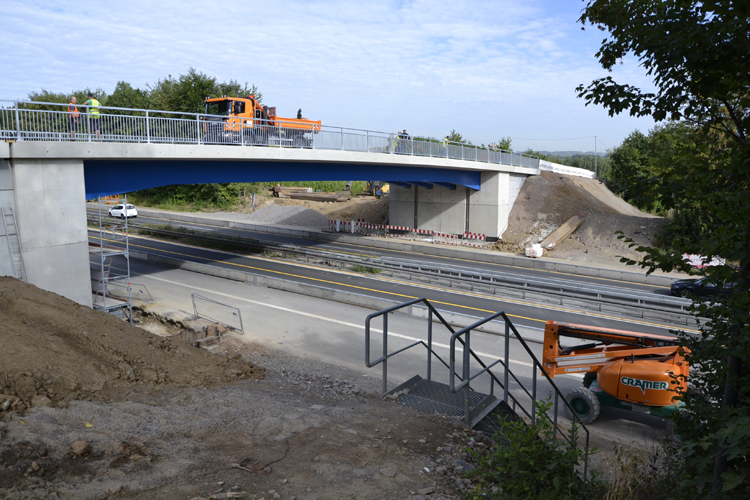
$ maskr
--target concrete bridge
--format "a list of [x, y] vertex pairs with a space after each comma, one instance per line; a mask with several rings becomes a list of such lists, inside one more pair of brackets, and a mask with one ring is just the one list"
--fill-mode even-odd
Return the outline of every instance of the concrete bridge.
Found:
[[0, 110], [0, 171], [0, 205], [5, 225], [0, 223], [0, 275], [16, 275], [14, 260], [21, 251], [28, 282], [91, 306], [87, 227], [84, 200], [171, 184], [332, 180], [380, 180], [390, 182], [390, 224], [451, 233], [476, 232], [500, 238], [508, 223], [508, 214], [526, 177], [540, 173], [539, 159], [511, 152], [413, 138], [399, 138], [392, 134], [324, 126], [308, 132], [305, 140], [285, 145], [283, 123], [278, 126], [274, 142], [270, 133], [265, 144], [249, 146], [241, 134], [210, 144], [201, 132], [201, 115], [170, 113], [168, 118], [159, 118], [156, 111], [101, 108], [99, 140], [84, 119], [73, 142], [68, 113], [42, 102], [48, 109], [24, 109], [22, 102]]

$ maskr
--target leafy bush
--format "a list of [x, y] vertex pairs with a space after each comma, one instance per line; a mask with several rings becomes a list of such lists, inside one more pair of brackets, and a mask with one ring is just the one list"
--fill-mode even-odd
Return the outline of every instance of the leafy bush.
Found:
[[[556, 439], [556, 429], [546, 414], [553, 404], [548, 400], [537, 403], [535, 424], [531, 425], [521, 420], [498, 420], [502, 431], [492, 436], [496, 444], [485, 454], [468, 448], [468, 453], [473, 456], [477, 464], [475, 469], [467, 473], [469, 477], [474, 479], [476, 489], [472, 494], [473, 499], [552, 499], [556, 500], [590, 498], [601, 498], [602, 484], [595, 478], [585, 481], [579, 477], [578, 470], [584, 458], [585, 451], [580, 448], [569, 448]], [[571, 436], [575, 439], [577, 430], [575, 425], [571, 430]]]

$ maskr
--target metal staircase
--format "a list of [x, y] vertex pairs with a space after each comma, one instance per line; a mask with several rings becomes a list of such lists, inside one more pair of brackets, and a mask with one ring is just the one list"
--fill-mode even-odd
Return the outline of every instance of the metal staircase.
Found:
[[[395, 396], [401, 404], [426, 413], [461, 417], [468, 428], [479, 430], [491, 436], [502, 432], [501, 420], [520, 420], [534, 424], [538, 417], [537, 404], [551, 393], [552, 407], [549, 413], [544, 415], [553, 425], [558, 436], [572, 448], [585, 446], [583, 477], [587, 477], [589, 448], [589, 430], [576, 418], [576, 432], [562, 429], [558, 421], [559, 411], [564, 405], [574, 414], [570, 405], [554, 382], [545, 372], [541, 364], [505, 313], [499, 312], [457, 331], [449, 324], [427, 299], [420, 298], [379, 311], [368, 316], [365, 323], [365, 359], [367, 367], [382, 366], [382, 394]], [[407, 309], [419, 303], [427, 309], [427, 338], [390, 352], [388, 346], [388, 314], [398, 314], [400, 309]], [[427, 353], [425, 377], [418, 374], [396, 387], [388, 388], [388, 366], [395, 356], [418, 346], [424, 347]], [[471, 332], [494, 319], [505, 324], [504, 354], [485, 359], [471, 349]], [[523, 348], [532, 367], [531, 388], [509, 368], [511, 340], [518, 342]], [[443, 325], [450, 335], [448, 361], [444, 360], [434, 349], [437, 345], [434, 339], [433, 324]], [[378, 317], [382, 318], [382, 356], [371, 360], [371, 322]], [[550, 392], [538, 390], [538, 373], [549, 384]], [[434, 360], [441, 373], [433, 373]], [[584, 440], [579, 444], [578, 435]], [[413, 365], [413, 357], [409, 362]]]
[[7, 238], [8, 245], [14, 272], [14, 277], [22, 281], [27, 282], [27, 278], [26, 273], [22, 250], [20, 235], [14, 213], [12, 208], [4, 208], [0, 207], [0, 215], [2, 219], [4, 234]]

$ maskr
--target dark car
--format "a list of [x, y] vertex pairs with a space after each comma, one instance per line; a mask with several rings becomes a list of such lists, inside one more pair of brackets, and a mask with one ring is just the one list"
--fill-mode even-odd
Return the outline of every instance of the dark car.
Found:
[[698, 279], [686, 279], [674, 281], [671, 286], [671, 294], [675, 296], [688, 297], [693, 296], [708, 297], [728, 294], [732, 291], [733, 283], [727, 283], [723, 288], [719, 288], [716, 284], [709, 282], [708, 277]]

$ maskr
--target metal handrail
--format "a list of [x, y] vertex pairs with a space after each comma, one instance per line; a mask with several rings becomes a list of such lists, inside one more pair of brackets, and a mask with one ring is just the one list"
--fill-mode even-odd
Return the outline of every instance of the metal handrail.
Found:
[[[383, 367], [383, 377], [382, 385], [383, 393], [388, 392], [387, 371], [387, 365], [388, 359], [417, 345], [422, 345], [428, 350], [427, 367], [427, 379], [431, 379], [431, 366], [433, 354], [447, 369], [450, 365], [444, 361], [432, 348], [432, 333], [433, 313], [452, 333], [456, 331], [452, 327], [432, 305], [424, 298], [419, 298], [408, 302], [396, 305], [368, 315], [365, 322], [365, 363], [368, 369], [382, 363]], [[428, 310], [428, 316], [427, 320], [428, 328], [428, 340], [426, 345], [423, 341], [418, 341], [391, 353], [388, 352], [388, 329], [387, 331], [388, 318], [387, 314], [406, 307], [409, 307], [419, 303], [424, 303]], [[383, 355], [376, 359], [370, 360], [370, 324], [371, 320], [379, 316], [383, 316]]]
[[[241, 119], [237, 117], [159, 110], [98, 106], [97, 128], [91, 123], [90, 105], [76, 104], [81, 111], [76, 131], [72, 129], [67, 104], [24, 100], [0, 100], [0, 103], [12, 103], [11, 107], [0, 107], [0, 139], [62, 141], [82, 140], [87, 141], [100, 140], [108, 142], [241, 145], [246, 146], [272, 146], [421, 156], [534, 168], [539, 168], [539, 158], [534, 155], [471, 145], [416, 136], [400, 137], [398, 133], [392, 133], [323, 125], [309, 124], [304, 129], [288, 126], [299, 122], [279, 120]], [[218, 132], [214, 138], [210, 129], [215, 124], [226, 123], [228, 117], [236, 121]], [[26, 109], [28, 105], [60, 107], [60, 112], [53, 109]], [[70, 132], [77, 132], [75, 139]]]
[[[562, 393], [527, 344], [505, 313], [501, 311], [462, 329], [452, 335], [450, 342], [450, 374], [455, 373], [455, 357], [456, 341], [462, 341], [461, 337], [465, 337], [465, 341], [461, 342], [463, 353], [463, 375], [461, 384], [455, 385], [455, 380], [451, 379], [450, 387], [453, 392], [463, 388], [468, 393], [471, 389], [470, 384], [472, 379], [485, 372], [492, 375], [488, 367], [483, 365], [483, 370], [471, 377], [468, 351], [472, 352], [470, 346], [471, 339], [470, 334], [472, 330], [498, 317], [502, 317], [505, 323], [505, 341], [504, 364], [505, 372], [503, 388], [503, 400], [508, 403], [508, 384], [511, 371], [508, 364], [510, 356], [509, 348], [511, 331], [533, 361], [532, 380], [532, 393], [530, 394], [515, 376], [513, 378], [532, 400], [532, 426], [535, 421], [537, 394], [537, 368], [554, 390], [553, 418], [552, 422], [556, 430], [568, 443], [573, 449], [577, 444], [572, 438], [566, 435], [560, 428], [557, 422], [559, 411], [559, 397]], [[584, 463], [584, 479], [587, 475], [588, 459], [590, 436], [589, 430], [577, 415], [566, 398], [561, 397], [570, 414], [574, 416], [574, 425], [578, 426], [585, 431], [586, 439]], [[467, 408], [466, 412], [468, 420], [468, 397], [465, 397]], [[491, 366], [499, 364], [495, 362]]]
[[[443, 325], [451, 332], [450, 349], [450, 363], [447, 367], [450, 373], [450, 390], [454, 392], [463, 389], [465, 393], [464, 419], [467, 425], [471, 424], [470, 405], [471, 380], [485, 373], [491, 377], [491, 394], [494, 394], [494, 382], [503, 389], [503, 400], [506, 405], [511, 401], [514, 409], [519, 408], [534, 424], [536, 417], [537, 389], [537, 368], [541, 371], [554, 390], [554, 397], [552, 423], [557, 433], [561, 435], [572, 449], [578, 445], [573, 436], [567, 436], [558, 425], [559, 401], [562, 392], [544, 370], [542, 366], [505, 313], [501, 311], [478, 321], [456, 332], [442, 317], [426, 298], [418, 298], [368, 315], [365, 322], [365, 362], [367, 367], [373, 367], [379, 364], [383, 364], [383, 394], [388, 392], [387, 375], [387, 367], [388, 359], [417, 345], [423, 345], [428, 349], [427, 366], [427, 380], [431, 380], [431, 359], [433, 354], [439, 358], [432, 348], [432, 313], [436, 315]], [[419, 303], [424, 304], [428, 310], [428, 334], [427, 345], [422, 341], [415, 342], [392, 353], [388, 353], [388, 314], [403, 308], [410, 307]], [[499, 359], [487, 366], [470, 348], [470, 331], [502, 316], [505, 323], [505, 344], [504, 361]], [[510, 349], [510, 333], [511, 329], [533, 361], [532, 393], [527, 390], [509, 367]], [[370, 321], [379, 316], [383, 316], [383, 325], [382, 356], [374, 360], [370, 360]], [[563, 397], [563, 401], [574, 417], [574, 424], [585, 431], [584, 479], [587, 475], [590, 435], [588, 429], [579, 419], [567, 400]], [[509, 380], [511, 376], [532, 401], [531, 411], [527, 411], [509, 391]], [[456, 371], [455, 356], [456, 342], [462, 343], [463, 359], [461, 375]], [[504, 368], [504, 378], [502, 382], [490, 369], [498, 364], [502, 364]], [[482, 366], [482, 370], [472, 375], [470, 369], [470, 362], [472, 357]], [[455, 384], [455, 379], [461, 380], [461, 384]]]

